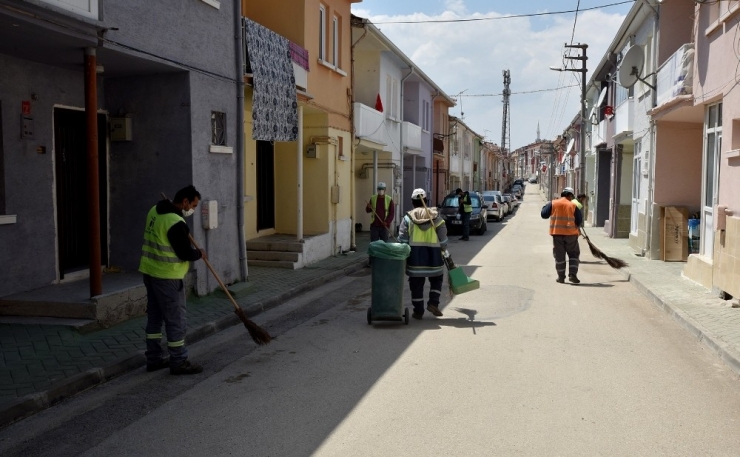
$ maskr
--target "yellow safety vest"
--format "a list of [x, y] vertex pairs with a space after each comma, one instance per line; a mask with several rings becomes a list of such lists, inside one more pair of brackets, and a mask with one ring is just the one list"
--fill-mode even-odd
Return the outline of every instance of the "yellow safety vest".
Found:
[[[377, 207], [377, 201], [378, 195], [376, 194], [371, 197], [371, 207], [373, 211], [371, 214], [371, 223], [375, 222], [375, 211]], [[384, 195], [385, 203], [385, 215], [387, 216], [389, 211], [390, 205], [392, 198], [388, 195]]]
[[155, 205], [149, 212], [147, 216], [140, 262], [139, 271], [159, 279], [183, 279], [189, 269], [189, 262], [179, 259], [169, 241], [167, 233], [172, 226], [179, 222], [184, 222], [183, 218], [175, 213], [158, 214]]
[[472, 204], [471, 200], [469, 196], [463, 195], [462, 199], [463, 203], [463, 209], [465, 213], [472, 213], [473, 207], [472, 209]]

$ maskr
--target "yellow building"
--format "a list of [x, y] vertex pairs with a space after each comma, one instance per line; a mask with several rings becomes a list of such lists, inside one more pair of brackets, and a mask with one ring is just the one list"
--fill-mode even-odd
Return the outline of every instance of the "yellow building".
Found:
[[248, 75], [245, 96], [245, 228], [250, 265], [269, 265], [298, 268], [353, 247], [353, 185], [351, 113], [351, 79], [350, 32], [351, 4], [360, 0], [282, 0], [278, 2], [257, 2], [242, 0], [242, 6], [245, 17], [285, 38], [304, 55], [294, 63], [298, 104], [297, 111], [298, 133], [294, 141], [258, 141], [253, 139], [254, 125], [252, 99], [261, 86], [252, 85]]

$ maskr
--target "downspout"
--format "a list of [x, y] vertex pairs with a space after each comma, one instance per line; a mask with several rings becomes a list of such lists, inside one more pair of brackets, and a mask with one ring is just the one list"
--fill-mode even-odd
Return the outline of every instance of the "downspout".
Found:
[[435, 173], [435, 165], [439, 162], [435, 159], [434, 146], [434, 124], [435, 102], [440, 95], [439, 91], [436, 91], [432, 98], [430, 109], [431, 109], [430, 117], [431, 129], [430, 127], [431, 157], [431, 165], [434, 178], [430, 183], [430, 195], [435, 197], [429, 200], [430, 204], [434, 204], [437, 200], [438, 192], [438, 178], [439, 168], [437, 164]]
[[[414, 66], [409, 65], [410, 72], [405, 76], [402, 79], [400, 83], [400, 98], [399, 102], [400, 106], [400, 127], [399, 131], [400, 141], [400, 154], [401, 186], [401, 195], [399, 199], [402, 211], [405, 207], [404, 202], [405, 201], [404, 194], [404, 171], [405, 165], [403, 133], [404, 111], [404, 94], [405, 82], [409, 77], [415, 73]], [[397, 226], [401, 223], [398, 222], [401, 211], [396, 211], [395, 217]]]
[[237, 110], [236, 121], [237, 127], [236, 138], [237, 164], [236, 168], [237, 190], [237, 226], [240, 280], [245, 281], [248, 276], [248, 271], [244, 225], [245, 213], [244, 200], [245, 196], [244, 169], [244, 63], [244, 47], [242, 31], [242, 18], [241, 1], [234, 1], [234, 33], [236, 52], [236, 74]]
[[[643, 256], [652, 257], [650, 254], [654, 212], [653, 207], [654, 164], [657, 154], [656, 122], [650, 117], [650, 156], [648, 162], [648, 179], [646, 213], [647, 224], [645, 241], [642, 251]], [[655, 89], [652, 89], [651, 108], [657, 107], [657, 75], [658, 61], [659, 27], [660, 13], [659, 15], [660, 4], [657, 10], [648, 3], [654, 12], [655, 18], [653, 25], [653, 68], [656, 69], [652, 78], [652, 84]]]
[[[363, 33], [357, 41], [351, 44], [350, 53], [351, 71], [350, 106], [350, 114], [351, 142], [352, 146], [351, 155], [351, 178], [350, 191], [351, 213], [351, 232], [350, 251], [356, 251], [356, 226], [357, 217], [355, 197], [356, 195], [356, 158], [354, 142], [356, 138], [354, 109], [355, 100], [354, 96], [355, 80], [355, 47], [367, 34], [367, 30], [364, 21], [351, 21], [350, 28], [350, 40], [352, 35], [352, 28], [358, 25], [363, 28]], [[377, 181], [377, 168], [374, 175], [374, 180]], [[377, 160], [377, 152], [374, 151], [375, 160]], [[376, 182], [373, 186], [377, 186]]]

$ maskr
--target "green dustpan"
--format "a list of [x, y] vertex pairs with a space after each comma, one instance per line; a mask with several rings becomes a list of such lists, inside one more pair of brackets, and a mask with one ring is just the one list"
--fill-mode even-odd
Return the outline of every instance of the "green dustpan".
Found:
[[461, 268], [457, 267], [448, 270], [448, 277], [450, 286], [454, 295], [460, 294], [474, 290], [479, 289], [480, 285], [479, 281], [473, 279], [467, 276]]

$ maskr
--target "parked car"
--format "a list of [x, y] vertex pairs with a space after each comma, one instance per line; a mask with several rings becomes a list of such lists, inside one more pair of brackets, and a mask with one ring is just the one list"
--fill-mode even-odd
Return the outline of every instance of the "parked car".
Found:
[[501, 198], [501, 195], [495, 194], [485, 194], [485, 192], [482, 196], [487, 207], [487, 218], [496, 221], [500, 221], [505, 217], [506, 213], [506, 207]]
[[502, 193], [498, 195], [496, 195], [497, 200], [504, 209], [503, 216], [505, 217], [509, 214], [511, 213], [512, 209], [510, 203], [505, 200]]
[[[444, 220], [449, 232], [462, 231], [462, 219], [459, 210], [459, 200], [457, 194], [451, 193], [444, 198], [443, 203], [439, 208], [440, 213]], [[469, 192], [473, 210], [470, 219], [470, 232], [482, 235], [487, 229], [487, 209], [484, 207], [483, 198], [478, 192]]]
[[506, 199], [506, 200], [510, 207], [510, 212], [515, 212], [513, 211], [517, 209], [519, 203], [515, 197], [508, 193], [504, 194], [503, 193], [503, 198]]
[[516, 185], [516, 183], [512, 188], [511, 194], [521, 198], [523, 195], [523, 189], [520, 185]]

